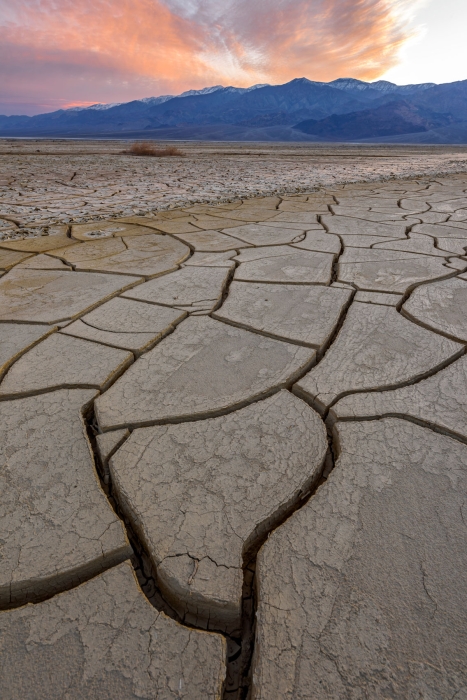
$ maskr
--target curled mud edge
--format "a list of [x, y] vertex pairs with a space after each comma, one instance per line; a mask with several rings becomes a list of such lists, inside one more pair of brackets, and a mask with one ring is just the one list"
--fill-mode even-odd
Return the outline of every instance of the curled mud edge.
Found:
[[[307, 504], [332, 472], [339, 454], [338, 438], [329, 419], [329, 406], [323, 411], [318, 411], [327, 429], [328, 449], [320, 471], [312, 482], [308, 482], [293, 500], [275, 514], [256, 538], [252, 538], [245, 543], [242, 566], [243, 577], [240, 637], [231, 636], [221, 629], [210, 628], [209, 632], [221, 634], [227, 643], [226, 676], [222, 695], [224, 700], [247, 700], [251, 699], [252, 668], [255, 646], [256, 618], [258, 603], [258, 580], [256, 574], [258, 553], [269, 537], [295, 513]], [[206, 627], [203, 623], [193, 624], [184, 619], [169, 602], [169, 596], [164, 594], [164, 587], [159, 584], [157, 571], [138, 535], [125, 515], [114, 491], [108, 467], [102, 463], [97, 450], [96, 435], [100, 433], [92, 405], [86, 418], [88, 436], [94, 455], [94, 459], [101, 486], [111, 506], [124, 525], [134, 553], [131, 561], [142, 591], [153, 606], [187, 628], [206, 632]], [[354, 288], [331, 337], [316, 358], [318, 364], [333, 344], [345, 321], [356, 291], [353, 285]], [[293, 384], [300, 380], [311, 368], [307, 367], [287, 384], [287, 389], [297, 395], [315, 410], [318, 410], [307, 397], [294, 390]], [[239, 262], [235, 261], [235, 267], [231, 270], [220, 301], [216, 308], [220, 307], [228, 295], [231, 280]], [[341, 248], [333, 261], [331, 282], [338, 280], [338, 263], [344, 247], [341, 239]], [[412, 288], [407, 292], [398, 309], [399, 313], [403, 302], [410, 294]], [[412, 227], [407, 226], [406, 235]], [[247, 405], [256, 401], [249, 400]], [[456, 276], [455, 272], [448, 276]]]
[[[328, 450], [321, 469], [314, 481], [281, 515], [261, 537], [246, 543], [248, 547], [243, 556], [243, 579], [241, 625], [241, 637], [233, 637], [220, 630], [210, 628], [209, 632], [223, 635], [227, 645], [226, 676], [223, 692], [223, 700], [247, 700], [250, 696], [252, 661], [255, 643], [255, 626], [257, 606], [256, 579], [256, 563], [258, 553], [271, 534], [306, 504], [324, 482], [334, 467], [335, 459], [335, 449], [330, 432], [328, 430]], [[128, 539], [133, 550], [131, 562], [142, 591], [148, 600], [155, 608], [185, 627], [202, 631], [207, 629], [186, 622], [168, 602], [158, 583], [157, 572], [151, 561], [149, 556], [129, 521], [125, 516], [115, 496], [109, 471], [100, 458], [97, 448], [96, 439], [98, 429], [93, 407], [90, 407], [85, 418], [88, 439], [92, 449], [96, 471], [101, 487], [114, 511], [124, 525]]]
[[332, 435], [328, 431], [328, 449], [321, 471], [310, 490], [278, 521], [274, 525], [255, 545], [244, 558], [243, 565], [242, 618], [242, 637], [239, 641], [239, 653], [227, 658], [227, 675], [223, 700], [249, 700], [252, 677], [252, 663], [255, 645], [255, 640], [257, 605], [258, 600], [256, 570], [258, 553], [271, 534], [304, 506], [316, 493], [322, 484], [324, 484], [335, 465], [335, 452], [337, 447], [333, 443]]
[[[252, 665], [255, 643], [255, 628], [258, 598], [257, 593], [256, 565], [258, 553], [271, 534], [309, 501], [324, 482], [334, 467], [337, 447], [333, 442], [332, 432], [328, 429], [328, 450], [320, 471], [312, 482], [285, 508], [271, 522], [270, 526], [264, 529], [262, 534], [254, 540], [246, 540], [242, 564], [243, 576], [241, 622], [241, 638], [233, 637], [227, 634], [222, 630], [212, 629], [208, 631], [223, 635], [227, 645], [226, 676], [223, 691], [223, 700], [249, 700], [252, 676]], [[150, 603], [157, 609], [188, 628], [205, 631], [205, 628], [187, 623], [168, 602], [158, 583], [157, 571], [153, 565], [147, 552], [113, 493], [111, 477], [108, 467], [102, 464], [96, 444], [96, 435], [100, 432], [92, 405], [86, 417], [87, 432], [101, 486], [116, 514], [123, 523], [134, 553], [132, 563], [141, 588]], [[332, 344], [345, 320], [356, 290], [353, 290], [332, 335], [316, 358], [317, 364]], [[307, 366], [287, 384], [287, 389], [293, 394], [292, 386], [311, 369]], [[235, 269], [238, 265], [237, 261], [224, 287], [221, 304], [227, 297]], [[337, 277], [337, 264], [343, 249], [343, 245], [339, 254], [334, 257], [333, 272]], [[246, 402], [247, 406], [259, 399]]]

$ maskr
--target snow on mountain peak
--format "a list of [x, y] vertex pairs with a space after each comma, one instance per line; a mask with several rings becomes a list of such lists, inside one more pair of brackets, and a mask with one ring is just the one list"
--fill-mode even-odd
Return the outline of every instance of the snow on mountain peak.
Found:
[[83, 106], [71, 107], [64, 111], [72, 111], [79, 112], [77, 111], [95, 110], [100, 111], [109, 109], [113, 107], [119, 106], [124, 103], [97, 103], [92, 105], [84, 107]]
[[[151, 105], [161, 104], [172, 99], [186, 97], [190, 96], [205, 95], [221, 90], [227, 90], [231, 92], [236, 92], [240, 94], [246, 92], [252, 91], [256, 89], [269, 86], [268, 84], [259, 84], [246, 88], [241, 88], [231, 87], [225, 88], [221, 85], [212, 86], [197, 90], [189, 90], [177, 95], [165, 95], [142, 98], [136, 101]], [[106, 110], [126, 103], [97, 103], [92, 105], [83, 107], [72, 107], [67, 109], [66, 111], [76, 111], [74, 112], [89, 110]]]

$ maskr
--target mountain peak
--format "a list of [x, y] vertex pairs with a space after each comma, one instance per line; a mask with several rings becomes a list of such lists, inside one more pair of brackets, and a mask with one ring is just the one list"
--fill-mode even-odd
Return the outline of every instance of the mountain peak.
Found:
[[215, 86], [207, 87], [197, 90], [195, 89], [186, 91], [175, 97], [185, 97], [197, 95], [206, 95], [224, 89], [224, 86], [220, 85]]
[[[84, 137], [163, 138], [212, 138], [242, 140], [338, 140], [358, 138], [386, 138], [443, 129], [450, 134], [456, 129], [467, 129], [467, 80], [437, 86], [432, 83], [400, 86], [385, 80], [379, 80], [371, 83], [349, 77], [340, 78], [329, 82], [313, 81], [303, 76], [280, 85], [258, 84], [246, 87], [216, 85], [186, 91], [178, 95], [162, 95], [144, 98], [125, 103], [97, 104], [29, 117], [0, 117], [1, 136], [47, 136]], [[432, 137], [448, 143], [451, 137], [443, 132]], [[456, 135], [457, 142], [465, 137]]]
[[89, 110], [95, 110], [100, 111], [109, 109], [115, 107], [119, 106], [124, 103], [98, 103], [88, 106], [78, 106], [69, 108], [63, 111], [73, 112], [77, 112]]
[[381, 80], [368, 84], [374, 89], [383, 92], [417, 92], [425, 90], [429, 88], [436, 87], [436, 83], [432, 83], [412, 84], [400, 86], [388, 81]]
[[[180, 98], [202, 95], [208, 95], [221, 90], [232, 92], [240, 94], [265, 87], [269, 87], [269, 84], [256, 84], [246, 88], [239, 88], [231, 86], [227, 87], [220, 85], [212, 86], [199, 89], [194, 89], [186, 91], [178, 95], [168, 95], [154, 96], [142, 98], [134, 101], [143, 103], [152, 106], [162, 104], [170, 100]], [[125, 103], [98, 103], [88, 106], [80, 106], [68, 108], [62, 111], [73, 112], [78, 112], [90, 110], [101, 111], [124, 105]]]

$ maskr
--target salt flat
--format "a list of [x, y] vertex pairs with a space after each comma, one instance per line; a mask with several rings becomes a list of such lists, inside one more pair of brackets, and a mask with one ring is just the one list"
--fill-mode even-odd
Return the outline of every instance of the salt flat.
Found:
[[294, 145], [184, 144], [186, 158], [148, 159], [120, 155], [120, 142], [3, 142], [3, 237], [0, 241], [0, 562], [0, 697], [5, 698], [156, 700], [324, 700], [368, 698], [464, 698], [467, 691], [467, 371], [467, 164], [462, 149], [399, 149]]
[[292, 143], [216, 143], [182, 142], [177, 144], [186, 154], [185, 158], [149, 158], [121, 155], [128, 145], [125, 141], [100, 141], [24, 139], [0, 139], [0, 215], [4, 222], [0, 229], [0, 236], [10, 236], [17, 233], [15, 225], [9, 227], [4, 216], [22, 227], [21, 235], [42, 233], [50, 225], [148, 213], [171, 207], [203, 202], [215, 203], [237, 198], [307, 191], [337, 183], [425, 175], [436, 177], [440, 174], [467, 170], [467, 147], [401, 146], [375, 146]]

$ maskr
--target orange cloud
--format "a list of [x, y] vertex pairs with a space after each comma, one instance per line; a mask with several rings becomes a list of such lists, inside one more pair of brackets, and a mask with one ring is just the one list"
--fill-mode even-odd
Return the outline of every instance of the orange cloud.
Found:
[[0, 89], [6, 103], [36, 105], [36, 112], [62, 105], [122, 101], [219, 83], [245, 85], [261, 82], [285, 82], [295, 77], [305, 76], [316, 81], [348, 76], [372, 79], [387, 71], [397, 60], [398, 49], [408, 39], [398, 12], [403, 4], [410, 5], [412, 0], [272, 0], [266, 4], [263, 0], [71, 0], [14, 0], [0, 0], [0, 60], [3, 67]]

